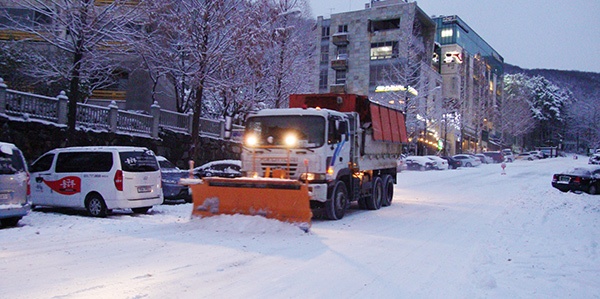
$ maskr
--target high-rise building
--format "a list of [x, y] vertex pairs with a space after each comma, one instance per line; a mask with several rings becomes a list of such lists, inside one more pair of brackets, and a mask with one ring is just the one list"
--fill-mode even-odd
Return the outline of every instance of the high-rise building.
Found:
[[494, 141], [499, 137], [494, 129], [497, 125], [497, 110], [501, 104], [503, 85], [503, 69], [504, 59], [494, 49], [458, 16], [446, 16], [434, 17], [433, 20], [436, 24], [436, 41], [439, 45], [438, 52], [434, 56], [435, 63], [439, 63], [441, 75], [443, 79], [444, 121], [446, 139], [453, 139], [457, 152], [466, 151], [478, 151], [499, 149], [499, 143]]
[[318, 41], [316, 60], [319, 79], [313, 88], [317, 93], [352, 93], [366, 95], [373, 101], [398, 108], [405, 112], [409, 136], [412, 146], [411, 151], [432, 153], [436, 151], [439, 132], [432, 132], [436, 120], [429, 112], [433, 110], [433, 104], [441, 100], [441, 78], [438, 70], [431, 63], [434, 50], [435, 24], [415, 3], [397, 0], [386, 1], [371, 1], [363, 10], [332, 14], [329, 20], [318, 16], [317, 23]]

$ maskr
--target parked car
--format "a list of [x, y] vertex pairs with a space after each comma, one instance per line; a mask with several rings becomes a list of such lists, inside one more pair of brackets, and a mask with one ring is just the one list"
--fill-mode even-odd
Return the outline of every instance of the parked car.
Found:
[[401, 155], [397, 160], [397, 172], [401, 172], [402, 170], [406, 170], [406, 160], [405, 162], [406, 157], [405, 155]]
[[590, 157], [588, 163], [589, 164], [591, 164], [600, 165], [600, 152], [599, 154], [595, 154], [591, 156]]
[[474, 156], [480, 159], [483, 164], [489, 164], [494, 163], [494, 161], [492, 157], [487, 156], [482, 153], [478, 153], [480, 154], [475, 154]]
[[453, 156], [453, 158], [461, 162], [461, 167], [475, 167], [481, 165], [481, 160], [471, 155], [465, 154], [458, 154]]
[[14, 144], [10, 143], [0, 142], [0, 222], [2, 226], [16, 226], [21, 218], [30, 212], [30, 204], [29, 200], [30, 190], [30, 175], [29, 175], [26, 162], [22, 153]]
[[503, 148], [502, 153], [506, 162], [513, 162], [515, 159], [514, 154], [513, 156], [512, 150], [508, 149], [504, 149]]
[[572, 168], [560, 173], [553, 175], [552, 182], [553, 187], [563, 192], [573, 191], [574, 192], [586, 192], [590, 194], [597, 194], [600, 189], [600, 166], [593, 165], [593, 166], [578, 167]]
[[191, 194], [190, 194], [188, 186], [179, 184], [179, 179], [189, 177], [189, 172], [184, 170], [179, 169], [179, 168], [163, 156], [156, 156], [160, 167], [162, 188], [165, 201], [178, 200], [184, 200], [187, 202], [192, 202]]
[[161, 187], [161, 179], [160, 168], [153, 152], [147, 148], [126, 146], [89, 146], [81, 147], [58, 148], [44, 154], [33, 162], [31, 166], [32, 189], [31, 196], [32, 207], [39, 206], [46, 206], [85, 209], [91, 216], [104, 217], [113, 209], [130, 209], [135, 213], [146, 213], [152, 206], [162, 204], [164, 199]]
[[442, 156], [440, 157], [446, 160], [447, 160], [448, 167], [451, 169], [456, 169], [461, 166], [461, 162], [459, 160], [452, 158], [454, 157], [448, 156]]
[[241, 169], [241, 160], [218, 160], [216, 161], [212, 161], [195, 168], [193, 171], [195, 176], [199, 178], [208, 177], [224, 177], [229, 178], [240, 177], [242, 176]]
[[515, 160], [524, 160], [529, 161], [538, 160], [539, 158], [538, 156], [533, 154], [530, 152], [519, 153], [515, 158]]
[[406, 166], [408, 170], [419, 170], [421, 171], [435, 169], [436, 167], [436, 162], [426, 157], [422, 156], [407, 156], [405, 162], [406, 160]]
[[493, 161], [493, 163], [500, 163], [504, 162], [505, 159], [503, 153], [499, 151], [490, 151], [486, 152], [481, 153], [486, 156], [491, 157]]
[[426, 157], [436, 162], [435, 169], [441, 170], [445, 170], [449, 168], [447, 160], [444, 159], [438, 156], [432, 155], [428, 155], [424, 157]]
[[531, 151], [529, 152], [532, 156], [533, 155], [539, 159], [544, 159], [548, 157], [543, 151]]

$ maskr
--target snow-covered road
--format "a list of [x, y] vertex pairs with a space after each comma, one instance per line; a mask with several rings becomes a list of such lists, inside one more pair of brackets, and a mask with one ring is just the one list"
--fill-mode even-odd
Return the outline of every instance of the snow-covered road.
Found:
[[21, 221], [18, 227], [0, 230], [0, 297], [5, 298], [568, 298], [596, 298], [600, 296], [600, 196], [559, 192], [550, 186], [552, 174], [575, 164], [585, 164], [587, 159], [556, 158], [529, 162], [508, 163], [507, 175], [502, 175], [499, 164], [456, 170], [399, 173], [392, 206], [376, 211], [351, 210], [341, 221], [314, 220], [310, 233], [304, 233], [296, 227], [259, 217], [225, 216], [190, 220], [191, 204], [156, 206], [149, 215], [134, 215], [124, 210], [104, 219], [86, 217], [82, 213], [46, 209], [32, 212]]

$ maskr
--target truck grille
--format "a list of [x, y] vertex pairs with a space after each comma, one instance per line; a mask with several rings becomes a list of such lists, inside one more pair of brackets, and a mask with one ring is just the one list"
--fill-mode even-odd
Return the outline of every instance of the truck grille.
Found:
[[[267, 168], [270, 168], [271, 172], [276, 169], [288, 170], [287, 169], [289, 164], [285, 163], [266, 162], [262, 162], [264, 163], [261, 163], [261, 171], [262, 171], [261, 175], [264, 176], [264, 174]], [[296, 178], [297, 175], [298, 163], [289, 163], [290, 178]]]

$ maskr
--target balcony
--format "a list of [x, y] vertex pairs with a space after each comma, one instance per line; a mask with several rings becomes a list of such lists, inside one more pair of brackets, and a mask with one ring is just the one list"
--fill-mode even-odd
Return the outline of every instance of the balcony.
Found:
[[331, 68], [335, 70], [347, 70], [348, 66], [348, 63], [347, 54], [339, 54], [336, 58], [331, 61]]
[[22, 31], [15, 30], [3, 29], [4, 30], [0, 30], [0, 40], [9, 40], [18, 41], [22, 40], [39, 41], [44, 41], [40, 37], [32, 33], [30, 33]]
[[344, 84], [331, 84], [330, 87], [330, 93], [341, 94], [346, 93], [346, 85]]
[[124, 101], [126, 97], [126, 91], [114, 90], [93, 90], [91, 95], [90, 98], [93, 99], [107, 99], [120, 101]]
[[349, 44], [348, 35], [348, 33], [346, 32], [340, 32], [332, 35], [332, 43], [337, 46], [344, 46]]

